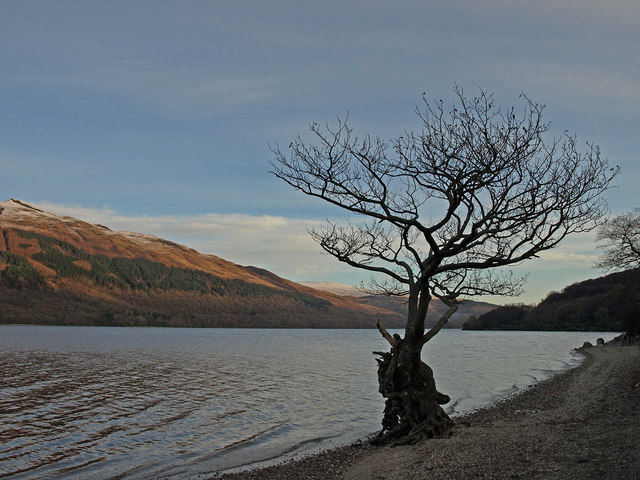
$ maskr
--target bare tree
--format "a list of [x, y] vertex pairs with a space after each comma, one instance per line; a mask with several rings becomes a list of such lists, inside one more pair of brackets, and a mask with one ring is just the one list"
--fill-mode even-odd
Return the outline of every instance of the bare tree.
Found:
[[599, 248], [604, 250], [596, 267], [610, 272], [619, 271], [628, 271], [630, 281], [623, 288], [620, 294], [624, 300], [620, 301], [621, 308], [619, 314], [623, 320], [623, 324], [626, 335], [630, 342], [634, 342], [640, 335], [640, 317], [638, 313], [640, 305], [640, 295], [638, 288], [640, 277], [640, 208], [635, 208], [633, 211], [618, 215], [606, 220], [598, 230], [596, 238]]
[[[299, 136], [289, 145], [288, 154], [273, 146], [272, 173], [295, 189], [333, 204], [354, 215], [341, 224], [332, 222], [310, 232], [326, 252], [349, 265], [373, 273], [371, 289], [387, 295], [408, 295], [408, 314], [404, 336], [391, 335], [378, 323], [378, 329], [391, 346], [390, 352], [377, 352], [379, 389], [386, 400], [382, 429], [376, 439], [377, 443], [405, 443], [448, 434], [453, 423], [441, 406], [449, 401], [449, 397], [437, 391], [432, 370], [420, 359], [423, 346], [441, 329], [456, 310], [460, 297], [487, 294], [518, 295], [525, 281], [499, 269], [537, 256], [540, 252], [554, 247], [569, 234], [591, 230], [607, 208], [601, 196], [617, 173], [601, 156], [598, 147], [591, 144], [581, 153], [573, 136], [546, 139], [550, 125], [541, 122], [544, 107], [522, 96], [522, 109], [502, 110], [495, 105], [493, 94], [481, 90], [477, 98], [467, 99], [461, 87], [456, 87], [454, 105], [446, 112], [443, 101], [429, 102], [423, 94], [423, 108], [416, 109], [422, 128], [390, 141], [368, 136], [357, 138], [346, 121], [338, 120], [337, 127], [310, 125], [316, 144], [308, 144]], [[425, 319], [432, 296], [441, 299], [450, 309], [429, 331], [425, 331]], [[355, 216], [362, 221], [352, 223]]]
[[633, 211], [613, 217], [605, 221], [598, 230], [596, 240], [599, 242], [598, 247], [604, 250], [599, 262], [595, 265], [607, 271], [617, 271], [630, 269], [640, 267], [640, 208], [633, 209]]

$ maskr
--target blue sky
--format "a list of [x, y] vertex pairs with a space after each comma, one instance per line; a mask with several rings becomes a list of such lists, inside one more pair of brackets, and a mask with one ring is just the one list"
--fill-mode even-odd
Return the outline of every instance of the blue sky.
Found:
[[[456, 82], [472, 95], [479, 88], [494, 91], [500, 105], [516, 104], [521, 91], [547, 106], [545, 114], [555, 134], [567, 130], [598, 145], [610, 162], [623, 167], [617, 188], [607, 195], [613, 214], [640, 206], [638, 187], [640, 183], [640, 28], [640, 4], [637, 0], [471, 1], [304, 1], [51, 1], [5, 0], [0, 8], [0, 198], [17, 198], [51, 210], [106, 224], [114, 229], [152, 233], [241, 264], [257, 265], [294, 280], [327, 280], [354, 284], [369, 277], [322, 255], [304, 228], [340, 214], [326, 205], [298, 194], [269, 174], [269, 143], [285, 145], [313, 121], [325, 122], [347, 113], [355, 130], [388, 138], [419, 126], [414, 111], [425, 91], [430, 98], [450, 99]], [[570, 283], [601, 274], [592, 268], [597, 253], [590, 235], [567, 240], [564, 246], [517, 269], [531, 272], [526, 294], [516, 299], [491, 299], [501, 302], [535, 302]]]

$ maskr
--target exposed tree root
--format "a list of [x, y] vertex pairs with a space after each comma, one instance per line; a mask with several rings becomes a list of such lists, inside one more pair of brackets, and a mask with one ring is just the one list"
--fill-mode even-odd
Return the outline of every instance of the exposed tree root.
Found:
[[426, 439], [448, 436], [454, 423], [440, 405], [448, 403], [451, 398], [437, 391], [431, 368], [420, 359], [419, 353], [409, 347], [404, 341], [400, 341], [388, 352], [373, 352], [379, 356], [378, 369], [379, 391], [386, 399], [381, 431], [372, 441], [373, 445], [389, 444], [393, 445], [414, 444]]

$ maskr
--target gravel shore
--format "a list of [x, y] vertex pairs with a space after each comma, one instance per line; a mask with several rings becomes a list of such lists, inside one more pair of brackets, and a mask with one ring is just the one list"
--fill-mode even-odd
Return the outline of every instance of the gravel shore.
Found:
[[586, 359], [579, 367], [560, 374], [490, 408], [457, 419], [451, 438], [431, 440], [414, 446], [398, 447], [372, 447], [365, 442], [259, 470], [215, 477], [225, 480], [269, 480], [306, 479], [383, 480], [387, 479], [444, 480], [481, 478], [490, 479], [621, 479], [640, 480], [640, 346], [604, 345], [583, 350]]

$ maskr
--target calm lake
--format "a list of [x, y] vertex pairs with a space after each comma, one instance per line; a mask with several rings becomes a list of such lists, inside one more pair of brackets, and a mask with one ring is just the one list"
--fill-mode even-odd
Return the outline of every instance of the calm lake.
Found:
[[[389, 349], [377, 330], [184, 329], [96, 327], [64, 327], [0, 325], [0, 478], [133, 478], [208, 478], [210, 473], [285, 459], [356, 440], [378, 430], [384, 403], [377, 390], [376, 364], [372, 351]], [[586, 341], [614, 338], [614, 333], [544, 332], [476, 332], [444, 330], [425, 346], [424, 359], [433, 368], [439, 390], [453, 398], [447, 409], [455, 416], [480, 408], [580, 362], [581, 357], [572, 350]]]

